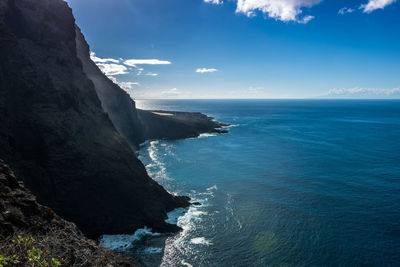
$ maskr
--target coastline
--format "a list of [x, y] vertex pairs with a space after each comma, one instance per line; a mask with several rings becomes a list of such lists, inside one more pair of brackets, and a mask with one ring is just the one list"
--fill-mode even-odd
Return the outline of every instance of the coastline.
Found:
[[[201, 210], [208, 206], [207, 199], [202, 199], [204, 196], [193, 196], [193, 192], [169, 191], [166, 187], [167, 183], [173, 183], [174, 179], [165, 175], [166, 170], [162, 163], [158, 161], [151, 149], [155, 146], [167, 144], [176, 140], [211, 138], [220, 134], [228, 133], [228, 128], [236, 126], [234, 125], [217, 122], [214, 118], [200, 113], [165, 111], [158, 110], [154, 112], [163, 113], [176, 114], [177, 112], [180, 116], [199, 117], [206, 118], [205, 122], [217, 127], [208, 131], [198, 131], [195, 136], [189, 136], [182, 138], [169, 138], [153, 139], [147, 140], [139, 145], [139, 149], [136, 152], [140, 161], [145, 165], [150, 177], [165, 188], [171, 195], [186, 195], [190, 197], [190, 205], [186, 207], [179, 207], [168, 212], [165, 222], [179, 227], [180, 231], [167, 233], [162, 233], [148, 227], [141, 228], [132, 234], [104, 235], [99, 238], [99, 244], [100, 246], [114, 251], [124, 257], [130, 259], [132, 253], [152, 255], [152, 257], [159, 257], [164, 251], [167, 245], [167, 240], [176, 238], [180, 239], [181, 236], [186, 236], [188, 231], [190, 231], [190, 221], [204, 214]], [[142, 243], [152, 239], [163, 240], [163, 242], [156, 241], [156, 243], [161, 243], [163, 246], [144, 246]], [[192, 244], [209, 245], [212, 244], [202, 237], [191, 240]], [[217, 187], [214, 185], [199, 195], [212, 196]], [[157, 166], [163, 174], [161, 178], [148, 167]], [[166, 115], [156, 114], [160, 116], [172, 116]], [[135, 258], [132, 259], [139, 264]], [[191, 119], [186, 119], [187, 123]]]

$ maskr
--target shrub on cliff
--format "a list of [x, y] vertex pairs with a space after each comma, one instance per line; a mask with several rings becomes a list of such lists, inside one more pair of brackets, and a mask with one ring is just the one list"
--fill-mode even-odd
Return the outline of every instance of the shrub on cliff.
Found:
[[63, 261], [61, 257], [52, 254], [51, 248], [51, 243], [47, 243], [48, 240], [37, 240], [31, 236], [16, 235], [6, 239], [1, 242], [0, 253], [0, 267], [11, 266], [29, 266], [33, 267], [42, 266], [46, 267], [49, 266], [61, 266]]

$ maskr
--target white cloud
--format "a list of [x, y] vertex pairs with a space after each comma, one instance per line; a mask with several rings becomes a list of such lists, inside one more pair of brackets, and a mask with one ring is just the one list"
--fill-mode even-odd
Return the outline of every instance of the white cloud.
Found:
[[299, 20], [297, 22], [302, 24], [306, 24], [310, 21], [315, 18], [314, 16], [308, 15]]
[[138, 86], [141, 84], [137, 82], [117, 82], [117, 83], [120, 87], [126, 91], [132, 90], [134, 86]]
[[366, 97], [385, 97], [396, 96], [400, 96], [400, 88], [385, 89], [383, 88], [352, 88], [348, 89], [344, 88], [337, 89], [339, 88], [335, 88], [330, 90], [329, 90], [327, 95], [330, 96], [351, 96], [355, 97], [359, 96]]
[[149, 72], [144, 75], [149, 76], [153, 76], [154, 77], [159, 75], [157, 73], [153, 73]]
[[108, 58], [100, 58], [96, 56], [95, 52], [90, 52], [90, 56], [91, 60], [95, 62], [96, 63], [105, 63], [110, 62], [115, 63], [119, 63], [119, 60], [118, 59]]
[[143, 74], [141, 73], [145, 70], [142, 68], [136, 68], [137, 70], [137, 75], [139, 76]]
[[112, 76], [116, 75], [127, 74], [128, 72], [126, 67], [122, 65], [116, 64], [110, 63], [112, 64], [100, 63], [96, 63], [97, 65], [104, 74], [108, 76]]
[[130, 59], [124, 61], [124, 64], [129, 66], [136, 67], [136, 65], [168, 65], [172, 63], [169, 61], [164, 61], [156, 59]]
[[354, 12], [354, 9], [345, 7], [344, 7], [340, 9], [339, 8], [338, 14], [343, 15], [345, 14]]
[[[145, 74], [143, 74], [144, 69], [136, 65], [168, 65], [172, 63], [170, 61], [166, 61], [155, 59], [130, 59], [125, 61], [121, 58], [117, 59], [109, 58], [100, 58], [96, 56], [95, 52], [91, 52], [90, 55], [91, 58], [105, 75], [109, 77], [116, 75], [127, 74], [131, 71], [136, 70], [136, 74], [139, 76], [141, 75], [150, 76], [154, 77], [159, 75], [156, 73], [148, 72]], [[116, 81], [113, 82], [117, 83]]]
[[155, 77], [159, 75], [156, 73], [148, 72], [144, 74], [143, 73], [144, 69], [142, 68], [136, 67], [137, 72], [135, 73], [139, 76], [141, 76], [142, 75]]
[[221, 0], [204, 0], [204, 2], [218, 5], [223, 4], [223, 1]]
[[368, 3], [364, 4], [360, 6], [360, 9], [362, 9], [364, 13], [370, 13], [378, 9], [382, 9], [391, 4], [397, 1], [398, 0], [368, 0]]
[[95, 52], [90, 52], [90, 57], [93, 62], [97, 65], [104, 74], [110, 78], [111, 77], [115, 75], [127, 74], [128, 73], [128, 69], [126, 66], [116, 63], [120, 63], [120, 60], [111, 58], [101, 58], [97, 57]]
[[321, 2], [323, 0], [237, 0], [237, 6], [236, 13], [243, 13], [250, 17], [255, 15], [255, 11], [260, 11], [265, 14], [269, 17], [278, 20], [286, 22], [293, 21], [305, 24], [314, 18], [313, 16], [306, 16], [302, 18], [298, 17], [303, 13], [302, 8], [307, 7], [311, 7]]
[[200, 68], [196, 69], [196, 72], [199, 73], [209, 73], [218, 71], [217, 69], [213, 68]]

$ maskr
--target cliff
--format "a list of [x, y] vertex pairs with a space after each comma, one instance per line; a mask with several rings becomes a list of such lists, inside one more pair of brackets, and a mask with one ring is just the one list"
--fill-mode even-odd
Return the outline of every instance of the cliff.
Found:
[[96, 89], [96, 83], [88, 77], [83, 64], [78, 55], [76, 39], [79, 38], [71, 10], [65, 2], [60, 0], [1, 0], [0, 6], [0, 157], [7, 161], [26, 185], [37, 197], [39, 203], [50, 206], [62, 217], [77, 224], [80, 229], [89, 237], [96, 238], [102, 234], [132, 233], [137, 229], [146, 225], [159, 232], [178, 231], [178, 227], [164, 222], [167, 212], [175, 208], [189, 205], [188, 198], [172, 196], [148, 176], [144, 167], [130, 147], [143, 140], [135, 114], [136, 110], [131, 100], [118, 88], [106, 81], [108, 88], [113, 88], [111, 95], [128, 106], [127, 117], [118, 125], [118, 112], [113, 115], [112, 107], [115, 103], [101, 103], [101, 91]]
[[[40, 256], [40, 261], [45, 260], [51, 267], [54, 259], [60, 264], [64, 266], [136, 266], [135, 264], [127, 262], [112, 253], [112, 252], [98, 246], [94, 241], [87, 239], [79, 229], [72, 223], [64, 220], [57, 215], [51, 208], [43, 206], [37, 203], [35, 197], [24, 187], [22, 183], [17, 181], [16, 177], [10, 169], [4, 162], [0, 160], [0, 255], [3, 255], [10, 266], [31, 266], [27, 251], [33, 248], [39, 249], [34, 253]], [[17, 256], [12, 260], [13, 255]], [[1, 264], [5, 264], [2, 260]]]
[[107, 113], [116, 129], [127, 141], [133, 149], [138, 148], [138, 144], [145, 140], [145, 136], [143, 135], [141, 123], [138, 118], [135, 103], [129, 96], [127, 93], [105, 76], [97, 66], [90, 58], [90, 53], [89, 46], [86, 41], [78, 26], [75, 26], [77, 56], [81, 62], [83, 70], [87, 77], [93, 82], [94, 88], [101, 102], [103, 110]]

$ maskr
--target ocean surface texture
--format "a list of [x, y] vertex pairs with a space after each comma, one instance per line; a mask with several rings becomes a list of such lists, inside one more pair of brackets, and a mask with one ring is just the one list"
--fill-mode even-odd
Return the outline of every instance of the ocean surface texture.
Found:
[[105, 236], [102, 240], [103, 245], [122, 251], [141, 266], [394, 266], [400, 263], [400, 101], [345, 100], [260, 100], [150, 100], [137, 102], [138, 108], [184, 111], [198, 111], [214, 117], [218, 121], [234, 124], [229, 129], [229, 134], [219, 135], [204, 134], [198, 138], [174, 141], [157, 140], [143, 144], [139, 154], [150, 175], [171, 192], [190, 196], [194, 202], [199, 202], [202, 206], [192, 206], [188, 211], [178, 210], [170, 213], [169, 221], [178, 223], [184, 230], [175, 235], [151, 233], [148, 229], [139, 230], [134, 236]]

